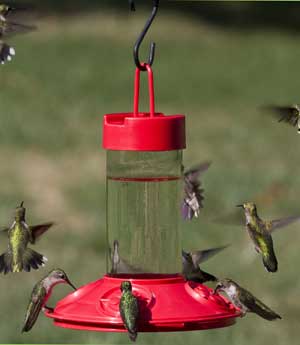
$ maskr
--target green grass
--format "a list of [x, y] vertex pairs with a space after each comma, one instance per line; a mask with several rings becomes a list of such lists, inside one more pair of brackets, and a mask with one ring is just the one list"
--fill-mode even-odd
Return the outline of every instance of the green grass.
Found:
[[[300, 80], [298, 76], [300, 53], [299, 35], [272, 31], [231, 31], [161, 12], [149, 36], [157, 42], [157, 52], [154, 68], [157, 110], [170, 114], [184, 113], [187, 117], [187, 148], [183, 157], [187, 165], [211, 158], [213, 164], [203, 179], [206, 195], [205, 207], [200, 219], [183, 226], [183, 248], [196, 249], [232, 243], [230, 249], [204, 264], [204, 269], [219, 276], [229, 276], [238, 281], [282, 315], [283, 320], [271, 323], [252, 315], [240, 320], [233, 327], [211, 331], [163, 334], [139, 334], [139, 343], [248, 345], [298, 343], [300, 306], [299, 297], [300, 231], [298, 224], [274, 235], [275, 247], [279, 262], [279, 273], [267, 274], [252, 247], [242, 227], [221, 226], [210, 221], [215, 217], [231, 212], [236, 204], [248, 200], [257, 201], [261, 216], [270, 218], [299, 213], [299, 193], [300, 177], [299, 138], [295, 130], [275, 121], [259, 112], [258, 106], [268, 103], [288, 104], [299, 101]], [[17, 54], [13, 62], [1, 68], [0, 183], [0, 219], [4, 226], [10, 222], [13, 209], [22, 199], [26, 202], [29, 223], [52, 220], [59, 224], [41, 239], [36, 248], [50, 259], [46, 268], [34, 273], [2, 276], [0, 299], [1, 306], [0, 343], [128, 343], [128, 337], [123, 334], [81, 332], [54, 328], [50, 319], [41, 316], [30, 334], [21, 335], [20, 331], [31, 289], [35, 282], [54, 266], [61, 266], [67, 271], [72, 281], [79, 286], [101, 277], [105, 272], [105, 153], [101, 146], [101, 118], [106, 113], [132, 110], [133, 65], [131, 48], [147, 14], [139, 12], [132, 16], [124, 16], [111, 12], [99, 12], [84, 17], [46, 18], [39, 25], [39, 32], [14, 39]], [[60, 286], [53, 292], [52, 304], [70, 292], [68, 287]], [[141, 95], [141, 109], [147, 110], [148, 98], [145, 86]], [[143, 44], [141, 56], [146, 56], [149, 44]], [[4, 252], [7, 243], [3, 238], [0, 248]], [[258, 198], [264, 191], [267, 196]]]

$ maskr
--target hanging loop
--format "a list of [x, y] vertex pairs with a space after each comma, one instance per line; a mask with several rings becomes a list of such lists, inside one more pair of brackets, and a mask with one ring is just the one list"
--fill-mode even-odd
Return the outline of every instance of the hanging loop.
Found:
[[[159, 0], [153, 0], [153, 7], [152, 12], [145, 25], [143, 29], [135, 43], [133, 52], [135, 64], [138, 69], [142, 71], [146, 71], [146, 69], [145, 64], [141, 63], [139, 59], [139, 50], [140, 46], [154, 19], [156, 15], [158, 10]], [[148, 57], [147, 65], [152, 66], [154, 60], [155, 50], [155, 43], [151, 41], [150, 48], [150, 49]], [[134, 0], [130, 0], [130, 2], [131, 10], [135, 10]]]
[[147, 70], [148, 76], [149, 101], [150, 113], [150, 117], [154, 117], [155, 115], [155, 109], [154, 90], [153, 73], [150, 65], [145, 63], [141, 64], [142, 69], [136, 68], [135, 74], [134, 91], [134, 107], [133, 116], [138, 118], [139, 114], [139, 100], [140, 80], [140, 71], [143, 70]]

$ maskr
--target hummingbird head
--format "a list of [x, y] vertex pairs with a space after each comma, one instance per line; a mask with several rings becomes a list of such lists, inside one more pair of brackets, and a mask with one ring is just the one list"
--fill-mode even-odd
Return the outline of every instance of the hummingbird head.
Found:
[[15, 214], [15, 220], [18, 221], [23, 221], [25, 220], [25, 216], [26, 210], [23, 206], [24, 202], [23, 200], [20, 205], [21, 206], [16, 207]]
[[132, 286], [130, 281], [123, 281], [121, 284], [121, 291], [124, 292], [129, 291], [131, 292], [132, 290]]
[[74, 290], [77, 290], [75, 286], [71, 283], [65, 272], [61, 269], [54, 269], [49, 273], [47, 277], [50, 281], [51, 285], [53, 286], [60, 283], [66, 283], [71, 286]]
[[237, 285], [230, 279], [226, 278], [219, 280], [215, 288], [214, 293], [214, 294], [218, 292], [219, 291], [227, 291], [225, 290], [229, 288], [233, 285]]
[[246, 214], [251, 215], [257, 215], [257, 211], [255, 203], [251, 202], [248, 202], [244, 203], [236, 206], [238, 207], [242, 207], [244, 210]]
[[5, 4], [0, 4], [0, 12], [5, 15], [7, 15], [11, 10], [12, 12], [13, 8]]

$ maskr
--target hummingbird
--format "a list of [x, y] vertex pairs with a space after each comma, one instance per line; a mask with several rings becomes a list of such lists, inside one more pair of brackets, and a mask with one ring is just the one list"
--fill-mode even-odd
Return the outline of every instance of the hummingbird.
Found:
[[111, 274], [130, 273], [145, 273], [145, 271], [139, 268], [137, 268], [133, 266], [128, 263], [120, 256], [119, 251], [119, 242], [118, 240], [114, 240], [113, 245], [113, 251], [109, 248], [110, 255], [111, 259], [111, 263], [112, 267], [110, 272]]
[[138, 301], [137, 297], [133, 295], [132, 290], [132, 286], [130, 281], [123, 281], [121, 284], [121, 291], [122, 293], [119, 305], [119, 309], [121, 317], [124, 323], [124, 325], [128, 332], [130, 340], [134, 342], [137, 337], [137, 322], [139, 314], [139, 308]]
[[187, 281], [192, 281], [200, 283], [203, 283], [207, 281], [217, 281], [216, 277], [200, 269], [199, 265], [210, 258], [218, 253], [228, 247], [228, 245], [220, 247], [214, 248], [209, 249], [190, 252], [186, 252], [182, 249], [182, 263], [183, 267], [182, 272], [183, 275]]
[[23, 327], [21, 332], [27, 332], [31, 330], [35, 323], [41, 310], [45, 311], [46, 310], [53, 312], [53, 308], [46, 306], [47, 301], [51, 294], [52, 290], [54, 286], [60, 283], [64, 283], [69, 284], [76, 291], [76, 287], [71, 283], [66, 274], [62, 269], [54, 269], [46, 276], [35, 285], [31, 294], [30, 301], [27, 308]]
[[[184, 220], [191, 220], [195, 215], [196, 219], [199, 216], [200, 210], [203, 206], [204, 195], [203, 195], [204, 189], [200, 189], [201, 183], [199, 179], [202, 173], [208, 169], [212, 162], [207, 161], [202, 163], [195, 167], [188, 170], [183, 174], [184, 186], [184, 198], [181, 205], [181, 213]], [[182, 171], [184, 168], [182, 165]]]
[[276, 272], [278, 268], [278, 263], [275, 255], [271, 233], [275, 230], [286, 226], [291, 223], [300, 219], [300, 216], [293, 216], [285, 218], [269, 221], [265, 221], [260, 218], [257, 213], [256, 205], [252, 202], [248, 202], [241, 205], [237, 205], [237, 207], [242, 207], [244, 210], [246, 221], [246, 228], [251, 239], [254, 244], [255, 250], [262, 255], [263, 263], [268, 272]]
[[277, 319], [281, 319], [281, 316], [273, 311], [262, 302], [254, 296], [248, 291], [240, 286], [232, 280], [227, 278], [219, 281], [216, 286], [214, 293], [215, 295], [218, 291], [222, 291], [226, 293], [231, 301], [235, 306], [241, 310], [243, 316], [248, 312], [253, 312], [265, 319], [271, 321]]
[[24, 33], [32, 31], [36, 29], [35, 27], [14, 22], [7, 20], [8, 14], [17, 9], [8, 5], [0, 4], [0, 63], [3, 64], [7, 61], [11, 61], [13, 56], [15, 55], [15, 49], [9, 45], [4, 41], [4, 37], [5, 37], [20, 33]]
[[300, 109], [298, 105], [294, 104], [290, 106], [269, 106], [265, 107], [265, 109], [273, 113], [278, 120], [278, 122], [284, 122], [289, 124], [294, 127], [298, 126], [298, 132], [300, 135]]
[[51, 227], [55, 223], [50, 222], [32, 226], [28, 226], [25, 220], [25, 216], [26, 210], [23, 206], [24, 202], [22, 201], [19, 207], [16, 208], [15, 213], [14, 220], [10, 228], [6, 228], [2, 229], [3, 233], [7, 233], [9, 241], [8, 242], [8, 250], [0, 256], [0, 273], [4, 272], [5, 275], [9, 272], [20, 272], [24, 270], [28, 272], [32, 269], [37, 269], [45, 264], [47, 258], [39, 253], [27, 247], [28, 243], [35, 244], [37, 239]]

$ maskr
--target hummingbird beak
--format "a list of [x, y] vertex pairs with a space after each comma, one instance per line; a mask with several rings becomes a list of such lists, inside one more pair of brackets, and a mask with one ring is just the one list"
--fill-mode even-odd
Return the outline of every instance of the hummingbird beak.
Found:
[[244, 205], [242, 204], [238, 204], [240, 205], [236, 205], [236, 207], [240, 207], [244, 208]]
[[23, 207], [24, 201], [22, 201], [19, 207]]
[[77, 289], [70, 281], [69, 279], [66, 279], [66, 283], [69, 284], [76, 292]]

